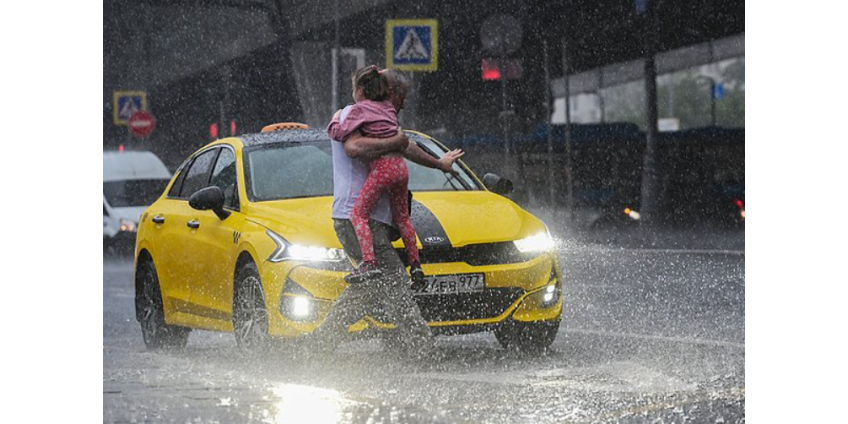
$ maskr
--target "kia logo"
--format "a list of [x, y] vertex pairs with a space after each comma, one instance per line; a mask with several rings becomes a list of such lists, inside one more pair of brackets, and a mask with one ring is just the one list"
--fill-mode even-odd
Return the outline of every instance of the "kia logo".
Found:
[[430, 236], [423, 239], [426, 243], [433, 244], [444, 242], [446, 240], [442, 237], [438, 236]]

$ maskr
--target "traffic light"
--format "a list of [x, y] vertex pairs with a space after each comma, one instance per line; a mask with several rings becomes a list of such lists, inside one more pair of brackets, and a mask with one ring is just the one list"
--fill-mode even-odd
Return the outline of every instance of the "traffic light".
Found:
[[[484, 81], [493, 81], [500, 80], [501, 76], [500, 58], [483, 58], [481, 63], [482, 77]], [[516, 80], [522, 77], [523, 70], [520, 58], [507, 58], [504, 62], [504, 72], [508, 80]]]

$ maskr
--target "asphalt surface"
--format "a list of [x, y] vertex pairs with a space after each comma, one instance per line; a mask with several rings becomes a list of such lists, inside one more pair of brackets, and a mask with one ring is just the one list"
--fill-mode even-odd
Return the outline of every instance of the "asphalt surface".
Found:
[[502, 350], [492, 334], [437, 337], [439, 357], [418, 362], [385, 356], [379, 340], [352, 341], [327, 357], [291, 359], [285, 346], [258, 356], [239, 351], [231, 334], [193, 331], [185, 350], [148, 352], [143, 343], [138, 323], [134, 320], [131, 257], [104, 253], [103, 380], [103, 422], [246, 423], [582, 423], [611, 422], [638, 423], [732, 423], [745, 421], [745, 281], [744, 230], [669, 232], [618, 231], [570, 233], [560, 246], [566, 282], [563, 322], [552, 350], [544, 356], [526, 356]]

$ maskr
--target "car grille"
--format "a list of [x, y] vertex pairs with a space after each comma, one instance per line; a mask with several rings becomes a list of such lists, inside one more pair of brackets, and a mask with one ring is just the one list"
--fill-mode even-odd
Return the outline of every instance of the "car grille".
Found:
[[[518, 263], [527, 261], [534, 258], [538, 254], [521, 254], [512, 242], [477, 244], [455, 248], [451, 247], [429, 247], [418, 251], [423, 264], [458, 262], [464, 262], [474, 266]], [[408, 259], [405, 249], [399, 248], [397, 250], [403, 262], [408, 265]]]
[[492, 318], [500, 315], [523, 294], [524, 290], [514, 287], [505, 288], [488, 288], [481, 292], [438, 295], [420, 295], [414, 296], [424, 319], [429, 322], [453, 321]]

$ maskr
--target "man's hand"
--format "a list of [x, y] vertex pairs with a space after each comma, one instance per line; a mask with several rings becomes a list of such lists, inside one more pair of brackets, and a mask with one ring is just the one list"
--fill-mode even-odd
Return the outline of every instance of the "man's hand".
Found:
[[343, 109], [338, 109], [333, 116], [332, 121], [337, 121], [340, 119], [340, 115]]
[[446, 153], [443, 157], [438, 160], [438, 169], [439, 169], [445, 172], [449, 172], [454, 175], [457, 175], [458, 173], [452, 166], [456, 160], [463, 156], [465, 152], [459, 149], [455, 149]]
[[451, 167], [456, 160], [464, 155], [463, 151], [458, 149], [448, 152], [441, 158], [438, 158], [426, 152], [414, 142], [409, 142], [408, 147], [401, 153], [405, 158], [415, 163], [426, 167], [440, 170], [444, 172], [449, 172], [454, 175], [459, 174]]
[[392, 144], [392, 148], [390, 151], [395, 152], [393, 151], [402, 152], [408, 148], [410, 141], [406, 134], [401, 131], [399, 131], [397, 135], [392, 138], [397, 137], [397, 141]]

